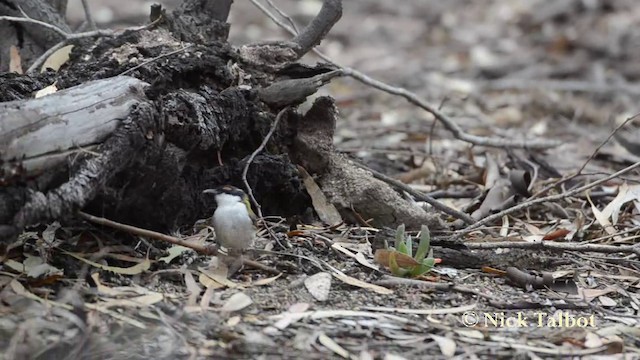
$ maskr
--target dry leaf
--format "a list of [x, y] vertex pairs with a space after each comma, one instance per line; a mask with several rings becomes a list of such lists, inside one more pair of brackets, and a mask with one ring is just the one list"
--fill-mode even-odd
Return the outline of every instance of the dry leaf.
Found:
[[472, 329], [454, 329], [453, 331], [458, 334], [464, 337], [470, 338], [478, 340], [485, 340], [485, 334], [482, 332], [478, 330]]
[[509, 233], [510, 228], [509, 219], [508, 215], [506, 215], [502, 217], [502, 225], [499, 234], [503, 237], [507, 237]]
[[197, 300], [202, 290], [198, 285], [195, 280], [191, 272], [185, 269], [184, 276], [185, 284], [189, 293], [187, 301], [187, 306], [194, 306], [197, 304]]
[[618, 304], [617, 305], [616, 301], [609, 297], [605, 296], [599, 296], [598, 299], [602, 305], [602, 306], [607, 307], [616, 307]]
[[637, 202], [640, 201], [640, 185], [633, 185], [629, 186], [627, 183], [623, 183], [619, 188], [617, 196], [602, 210], [603, 216], [611, 217], [613, 224], [617, 224], [621, 207], [625, 204], [630, 201], [634, 201], [637, 207]]
[[[235, 283], [227, 278], [227, 268], [223, 267], [220, 267], [213, 270], [202, 268], [197, 269], [204, 275], [213, 280], [219, 284], [223, 285], [230, 288], [236, 288], [240, 286], [236, 283]], [[201, 281], [202, 284], [202, 280]]]
[[208, 276], [202, 273], [199, 276], [199, 281], [205, 288], [210, 289], [220, 289], [225, 287], [226, 286], [212, 279]]
[[11, 45], [10, 48], [10, 53], [9, 70], [10, 74], [12, 72], [19, 74], [23, 74], [23, 72], [20, 53], [18, 49], [15, 45]]
[[[214, 294], [215, 290], [215, 288], [211, 287], [207, 287], [201, 299], [200, 304], [200, 308], [204, 309], [208, 308], [210, 304]], [[204, 275], [200, 275], [205, 277], [207, 277]]]
[[452, 357], [455, 355], [456, 349], [456, 343], [451, 339], [446, 337], [434, 335], [430, 335], [431, 337], [438, 345], [442, 354], [446, 357]]
[[614, 286], [609, 286], [604, 289], [579, 289], [579, 291], [581, 295], [585, 300], [585, 301], [589, 302], [595, 298], [614, 292], [618, 291], [617, 290]]
[[333, 340], [323, 333], [322, 333], [318, 336], [318, 340], [321, 344], [329, 349], [338, 355], [344, 358], [350, 358], [350, 356], [349, 352], [338, 344]]
[[25, 254], [25, 260], [21, 263], [11, 259], [5, 260], [4, 265], [19, 273], [24, 274], [33, 279], [54, 276], [58, 276], [63, 274], [62, 270], [43, 262], [42, 258]]
[[157, 260], [162, 261], [163, 261], [168, 264], [174, 259], [186, 251], [191, 249], [180, 245], [173, 245], [167, 250], [168, 254], [167, 256], [162, 257]]
[[242, 292], [239, 292], [232, 295], [225, 303], [220, 310], [227, 312], [232, 312], [241, 310], [249, 306], [253, 303], [252, 299], [249, 296]]
[[45, 72], [47, 68], [50, 68], [57, 72], [62, 65], [66, 63], [69, 59], [70, 53], [74, 46], [75, 45], [67, 45], [57, 50], [49, 56], [43, 64], [41, 68], [41, 72]]
[[621, 241], [621, 237], [619, 235], [615, 235], [619, 232], [615, 229], [612, 225], [607, 216], [604, 215], [593, 203], [590, 197], [591, 196], [587, 196], [587, 200], [588, 200], [591, 206], [592, 212], [594, 216], [598, 222], [600, 224], [607, 234], [612, 235], [616, 241]]
[[147, 258], [140, 263], [131, 267], [125, 268], [105, 265], [88, 260], [83, 258], [77, 254], [72, 253], [64, 251], [64, 253], [73, 257], [90, 265], [100, 269], [124, 275], [136, 275], [148, 270], [150, 268], [151, 264], [150, 260]]
[[[355, 259], [361, 264], [374, 270], [378, 271], [379, 269], [378, 267], [367, 260], [364, 255], [360, 252], [354, 253], [349, 250], [342, 245], [343, 243], [333, 243], [332, 248], [341, 252], [346, 255]], [[370, 253], [370, 245], [368, 245]]]
[[485, 273], [498, 275], [503, 276], [507, 275], [506, 274], [506, 271], [498, 269], [493, 268], [488, 266], [484, 266], [480, 269]]
[[391, 252], [394, 252], [395, 254], [396, 261], [399, 267], [403, 268], [407, 268], [422, 265], [411, 257], [405, 254], [396, 251], [383, 249], [377, 249], [375, 255], [375, 261], [380, 264], [386, 267], [389, 267], [389, 256]]
[[367, 259], [363, 253], [359, 252], [357, 252], [355, 257], [356, 261], [362, 265], [377, 271], [381, 270], [379, 268], [379, 267], [372, 263]]
[[373, 284], [368, 283], [355, 278], [349, 276], [339, 271], [335, 270], [332, 275], [341, 281], [350, 285], [362, 288], [373, 291], [380, 294], [387, 295], [393, 294], [393, 290], [380, 286]]
[[550, 232], [545, 235], [544, 236], [542, 240], [546, 240], [550, 241], [555, 240], [562, 238], [563, 238], [571, 232], [570, 230], [562, 228], [558, 228]]
[[249, 284], [242, 284], [245, 286], [262, 286], [270, 284], [282, 276], [282, 273], [272, 277], [261, 279], [260, 279]]
[[48, 86], [44, 88], [39, 90], [34, 94], [34, 98], [39, 98], [57, 92], [57, 87], [55, 83], [53, 84]]
[[329, 202], [324, 194], [315, 181], [302, 166], [298, 166], [298, 170], [301, 176], [307, 192], [311, 198], [314, 209], [323, 222], [330, 225], [335, 225], [340, 223], [343, 221], [340, 214], [334, 205]]
[[233, 316], [227, 320], [226, 326], [231, 327], [233, 327], [239, 324], [241, 320], [241, 317], [239, 316]]
[[[48, 306], [57, 306], [70, 311], [74, 309], [71, 305], [58, 302], [47, 299], [43, 299], [25, 289], [23, 285], [16, 280], [13, 280], [10, 284], [12, 290], [17, 294], [39, 302]], [[88, 309], [100, 312], [111, 316], [116, 319], [120, 320], [138, 328], [146, 329], [146, 325], [137, 320], [128, 317], [122, 314], [117, 313], [100, 306], [100, 304], [85, 303], [84, 306]]]
[[324, 272], [320, 272], [306, 278], [304, 284], [308, 291], [316, 300], [320, 301], [324, 301], [328, 300], [330, 290], [331, 286], [331, 274]]
[[598, 348], [604, 345], [601, 337], [592, 332], [587, 332], [585, 336], [584, 345], [587, 348]]

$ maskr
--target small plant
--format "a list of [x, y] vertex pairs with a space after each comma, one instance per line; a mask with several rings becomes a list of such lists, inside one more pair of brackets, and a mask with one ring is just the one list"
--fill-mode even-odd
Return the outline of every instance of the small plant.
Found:
[[417, 277], [430, 271], [434, 265], [441, 262], [441, 259], [434, 258], [432, 249], [430, 249], [430, 233], [427, 226], [423, 225], [421, 229], [420, 240], [415, 255], [413, 253], [413, 238], [409, 235], [405, 236], [405, 227], [403, 223], [397, 228], [394, 247], [389, 247], [385, 250], [378, 250], [375, 257], [378, 262], [388, 267], [393, 274], [397, 276], [410, 277]]

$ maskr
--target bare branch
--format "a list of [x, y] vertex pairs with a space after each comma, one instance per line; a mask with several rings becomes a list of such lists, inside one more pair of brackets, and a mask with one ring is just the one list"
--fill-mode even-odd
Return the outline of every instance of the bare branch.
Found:
[[81, 0], [85, 15], [86, 20], [90, 28], [90, 29], [95, 30], [97, 29], [96, 24], [91, 14], [88, 3], [88, 0]]
[[323, 4], [321, 9], [314, 19], [304, 28], [300, 34], [296, 35], [292, 41], [300, 45], [300, 49], [297, 54], [301, 56], [305, 54], [315, 46], [319, 44], [333, 26], [342, 16], [342, 0], [324, 0]]
[[248, 170], [255, 157], [263, 150], [271, 137], [275, 131], [281, 119], [285, 112], [289, 110], [289, 107], [285, 107], [278, 113], [270, 130], [263, 140], [261, 144], [250, 156], [243, 170], [242, 179], [248, 194], [258, 213], [258, 218], [263, 218], [261, 207], [254, 197], [253, 192], [248, 182], [247, 177]]
[[640, 244], [615, 246], [611, 245], [588, 244], [562, 243], [551, 241], [529, 242], [516, 242], [496, 241], [494, 242], [470, 243], [468, 242], [464, 244], [470, 249], [480, 249], [484, 250], [491, 249], [507, 248], [514, 249], [525, 249], [546, 250], [563, 251], [591, 252], [604, 253], [632, 253], [640, 256]]

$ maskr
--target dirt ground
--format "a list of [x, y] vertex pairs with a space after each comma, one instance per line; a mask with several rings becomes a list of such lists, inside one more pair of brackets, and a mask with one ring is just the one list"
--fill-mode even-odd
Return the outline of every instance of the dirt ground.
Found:
[[[498, 238], [471, 231], [462, 238], [470, 250], [493, 260], [467, 267], [451, 267], [445, 260], [423, 279], [403, 283], [374, 261], [373, 254], [383, 237], [381, 229], [343, 225], [333, 229], [316, 222], [291, 231], [283, 219], [270, 219], [270, 231], [263, 229], [257, 248], [273, 250], [278, 254], [253, 253], [253, 258], [282, 272], [279, 276], [248, 267], [228, 282], [208, 270], [211, 259], [103, 228], [77, 223], [74, 227], [46, 224], [22, 235], [25, 257], [0, 270], [0, 358], [167, 359], [185, 358], [278, 359], [550, 358], [592, 356], [617, 359], [638, 358], [640, 343], [640, 266], [638, 250], [608, 253], [580, 248], [565, 252], [546, 249], [479, 249], [481, 244], [511, 241], [583, 245], [631, 246], [638, 242], [640, 201], [637, 170], [575, 194], [566, 193], [638, 162], [638, 158], [610, 137], [616, 125], [638, 113], [640, 94], [640, 4], [630, 0], [505, 1], [345, 0], [343, 17], [319, 48], [336, 62], [415, 93], [450, 116], [470, 135], [561, 141], [559, 146], [543, 151], [483, 147], [456, 140], [433, 116], [404, 100], [348, 78], [336, 80], [320, 92], [335, 97], [341, 113], [334, 143], [339, 150], [390, 176], [404, 178], [410, 185], [470, 214], [481, 207], [485, 193], [516, 169], [534, 174], [528, 197], [567, 194], [513, 213], [490, 224]], [[231, 43], [238, 44], [289, 36], [248, 1], [236, 1], [231, 14]], [[149, 1], [88, 1], [100, 26], [123, 26], [145, 22]], [[301, 25], [318, 11], [320, 0], [272, 0]], [[547, 272], [555, 279], [540, 289], [504, 274], [510, 264], [536, 275]], [[70, 0], [69, 21], [82, 22], [82, 8]], [[620, 133], [633, 143], [635, 133], [628, 125]], [[580, 175], [548, 187], [580, 170]], [[178, 1], [166, 1], [162, 3], [171, 10]], [[322, 299], [324, 287], [329, 287], [327, 299]], [[450, 233], [433, 233], [435, 239]], [[435, 256], [445, 258], [435, 246]], [[318, 61], [311, 54], [304, 61]]]

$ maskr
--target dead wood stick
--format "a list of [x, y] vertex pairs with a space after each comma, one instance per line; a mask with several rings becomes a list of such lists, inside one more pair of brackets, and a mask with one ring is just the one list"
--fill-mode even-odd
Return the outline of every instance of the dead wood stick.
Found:
[[316, 16], [300, 33], [296, 35], [292, 41], [300, 46], [300, 50], [297, 51], [299, 56], [303, 56], [305, 54], [315, 46], [319, 44], [333, 26], [340, 18], [342, 15], [342, 0], [324, 0], [321, 8], [319, 12]]
[[97, 29], [96, 24], [92, 16], [87, 0], [81, 0], [85, 15], [86, 20], [90, 28], [90, 29], [95, 30]]
[[[403, 88], [395, 87], [366, 75], [352, 68], [343, 66], [339, 64], [318, 50], [312, 49], [319, 57], [342, 70], [343, 75], [349, 76], [365, 84], [382, 91], [405, 98], [409, 102], [425, 110], [433, 115], [436, 119], [442, 123], [445, 127], [456, 139], [476, 145], [503, 148], [544, 149], [560, 145], [559, 141], [537, 140], [514, 140], [502, 138], [476, 136], [463, 131], [462, 128], [446, 115], [430, 105], [416, 94]], [[297, 32], [292, 28], [283, 22], [267, 9], [255, 0], [250, 1], [257, 7], [275, 23], [291, 34], [297, 37]], [[283, 13], [279, 8], [278, 13]]]
[[615, 246], [611, 245], [587, 244], [563, 243], [542, 240], [544, 241], [530, 243], [532, 242], [502, 241], [479, 243], [472, 243], [468, 242], [464, 244], [470, 249], [482, 249], [482, 250], [503, 248], [522, 249], [549, 250], [560, 251], [592, 252], [603, 253], [631, 253], [640, 256], [640, 244]]
[[[120, 223], [104, 218], [95, 216], [79, 211], [77, 211], [78, 216], [93, 223], [109, 227], [111, 228], [151, 239], [163, 241], [176, 245], [183, 246], [191, 249], [200, 254], [207, 255], [216, 255], [218, 252], [218, 247], [214, 245], [203, 245], [190, 243], [179, 238], [153, 231], [133, 226]], [[253, 260], [243, 258], [243, 264], [247, 266], [275, 274], [281, 274], [278, 270]]]
[[267, 134], [258, 148], [252, 153], [247, 161], [242, 173], [242, 180], [244, 184], [248, 194], [258, 213], [258, 217], [261, 219], [263, 216], [260, 205], [255, 198], [251, 187], [248, 182], [247, 177], [248, 170], [251, 164], [255, 158], [265, 147], [271, 137], [275, 131], [281, 119], [285, 112], [289, 110], [289, 107], [285, 107], [278, 113], [274, 121], [270, 130]]

